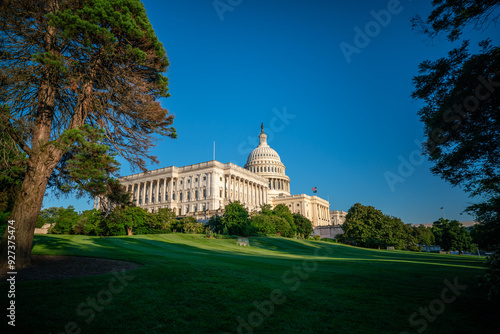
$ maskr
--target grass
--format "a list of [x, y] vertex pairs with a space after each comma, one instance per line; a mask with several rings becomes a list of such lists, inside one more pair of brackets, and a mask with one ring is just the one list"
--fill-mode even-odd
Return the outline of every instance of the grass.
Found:
[[[499, 310], [485, 299], [485, 291], [477, 287], [476, 276], [484, 273], [484, 261], [475, 257], [364, 249], [330, 243], [279, 238], [250, 238], [250, 247], [237, 247], [235, 239], [206, 239], [199, 235], [170, 234], [109, 238], [77, 236], [36, 235], [33, 253], [42, 254], [91, 256], [140, 262], [145, 266], [126, 273], [123, 288], [112, 274], [72, 279], [16, 283], [16, 333], [80, 333], [143, 333], [414, 333], [425, 328], [425, 333], [497, 333], [499, 323], [497, 316]], [[443, 289], [447, 288], [446, 279], [453, 283], [455, 279], [461, 287], [454, 301], [447, 303], [441, 302]], [[434, 306], [435, 315], [431, 312], [427, 317], [414, 312]], [[7, 295], [7, 284], [1, 283], [0, 295]], [[445, 291], [445, 298], [452, 299], [453, 291]], [[97, 300], [94, 310], [89, 306], [93, 299]], [[4, 315], [0, 329], [7, 328]]]

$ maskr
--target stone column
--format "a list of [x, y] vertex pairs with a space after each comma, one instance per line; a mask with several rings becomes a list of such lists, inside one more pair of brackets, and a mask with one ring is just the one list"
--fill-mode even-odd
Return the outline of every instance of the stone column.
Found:
[[156, 182], [156, 186], [155, 199], [155, 203], [159, 203], [160, 202], [159, 197], [159, 187], [160, 189], [159, 183], [160, 179], [157, 179]]
[[167, 179], [169, 178], [165, 177], [164, 180], [164, 185], [163, 189], [162, 200], [163, 202], [167, 202], [166, 196], [167, 194]]
[[174, 177], [171, 177], [169, 181], [169, 201], [173, 202], [173, 187]]
[[142, 188], [141, 195], [142, 203], [143, 207], [145, 205], [146, 189], [146, 182], [144, 182], [146, 181], [142, 182]]

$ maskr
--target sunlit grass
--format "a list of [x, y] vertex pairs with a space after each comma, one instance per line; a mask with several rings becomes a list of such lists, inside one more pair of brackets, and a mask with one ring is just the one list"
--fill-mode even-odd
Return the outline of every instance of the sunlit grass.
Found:
[[[414, 332], [421, 327], [409, 324], [409, 317], [420, 308], [439, 298], [447, 280], [451, 281], [455, 278], [468, 287], [429, 324], [426, 333], [474, 333], [481, 322], [481, 333], [496, 333], [496, 312], [476, 284], [476, 276], [484, 272], [484, 260], [475, 257], [365, 249], [330, 243], [280, 238], [250, 238], [250, 247], [237, 246], [235, 239], [207, 239], [200, 235], [169, 234], [107, 238], [80, 236], [36, 236], [33, 254], [44, 254], [91, 256], [137, 262], [145, 265], [126, 274], [133, 278], [120, 293], [113, 294], [111, 302], [95, 313], [95, 317], [91, 320], [77, 313], [79, 305], [86, 305], [88, 298], [96, 298], [102, 289], [106, 290], [114, 276], [107, 275], [50, 281], [18, 282], [16, 298], [18, 313], [16, 331], [35, 333], [60, 333], [68, 323], [74, 322], [83, 333], [206, 333], [239, 332], [265, 333], [357, 333], [399, 333], [403, 331]], [[259, 311], [256, 305], [272, 304], [273, 312]], [[282, 303], [272, 303], [273, 290], [281, 293]], [[6, 295], [6, 284], [1, 284], [0, 292]]]

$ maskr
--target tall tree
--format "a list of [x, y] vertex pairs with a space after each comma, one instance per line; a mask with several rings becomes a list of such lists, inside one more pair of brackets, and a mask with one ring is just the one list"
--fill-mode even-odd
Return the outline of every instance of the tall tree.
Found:
[[[5, 132], [26, 156], [27, 169], [10, 216], [16, 230], [16, 267], [23, 267], [30, 263], [34, 228], [49, 178], [71, 148], [72, 143], [67, 141], [69, 131], [80, 129], [86, 124], [94, 128], [104, 129], [108, 145], [128, 160], [133, 166], [145, 169], [146, 160], [158, 161], [148, 153], [154, 135], [175, 137], [175, 130], [172, 126], [173, 119], [157, 100], [168, 95], [168, 80], [162, 73], [167, 70], [168, 61], [164, 47], [158, 40], [148, 19], [143, 4], [138, 0], [5, 0], [0, 3], [0, 99], [2, 106], [9, 109], [9, 118], [1, 121], [5, 126]], [[7, 239], [5, 234], [1, 245], [2, 251], [0, 260], [5, 267], [7, 258]]]
[[450, 251], [457, 250], [461, 254], [462, 252], [471, 250], [472, 245], [472, 241], [471, 236], [468, 230], [456, 220], [449, 220], [441, 218], [441, 219], [433, 223], [433, 233], [435, 236], [436, 243], [445, 251]]
[[423, 150], [434, 164], [431, 169], [432, 173], [440, 176], [454, 186], [461, 186], [473, 196], [480, 196], [486, 201], [469, 207], [467, 211], [474, 213], [479, 221], [494, 227], [496, 235], [500, 236], [500, 192], [500, 93], [500, 48], [485, 36], [484, 41], [478, 41], [479, 49], [475, 54], [470, 51], [470, 40], [462, 39], [464, 28], [486, 32], [498, 22], [500, 13], [500, 0], [433, 0], [434, 9], [425, 20], [418, 16], [413, 19], [413, 27], [432, 38], [446, 32], [448, 40], [453, 42], [461, 40], [460, 45], [449, 52], [447, 56], [433, 61], [423, 61], [419, 67], [419, 74], [413, 79], [415, 87], [412, 97], [425, 101], [425, 106], [418, 112], [425, 127], [426, 142]]
[[297, 233], [299, 234], [303, 237], [307, 239], [313, 233], [313, 229], [311, 221], [307, 218], [299, 213], [294, 213], [293, 216], [295, 227], [296, 225]]

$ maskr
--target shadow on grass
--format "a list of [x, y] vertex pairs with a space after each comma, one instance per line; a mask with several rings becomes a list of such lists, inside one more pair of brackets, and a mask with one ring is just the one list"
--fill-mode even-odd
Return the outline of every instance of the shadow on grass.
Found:
[[206, 239], [199, 235], [167, 234], [165, 235], [148, 235], [113, 237], [66, 236], [58, 235], [36, 236], [34, 251], [40, 254], [50, 253], [60, 255], [70, 255], [89, 256], [118, 259], [142, 263], [146, 265], [153, 265], [159, 261], [190, 262], [198, 258], [200, 265], [227, 262], [236, 263], [242, 263], [246, 261], [257, 262], [279, 265], [290, 265], [286, 261], [295, 261], [309, 259], [325, 261], [368, 263], [380, 263], [387, 262], [419, 265], [446, 266], [480, 269], [484, 267], [484, 260], [476, 258], [450, 255], [433, 254], [367, 249], [337, 244], [324, 243], [319, 241], [311, 241], [280, 238], [250, 238], [250, 247], [236, 246], [236, 240], [230, 239]]

